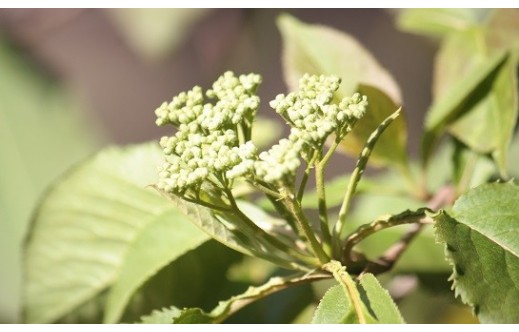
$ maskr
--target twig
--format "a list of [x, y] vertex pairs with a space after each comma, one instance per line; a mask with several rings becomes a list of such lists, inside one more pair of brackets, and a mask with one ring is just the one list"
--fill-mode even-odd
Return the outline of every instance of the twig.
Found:
[[[425, 222], [416, 223], [411, 226], [407, 233], [402, 236], [400, 240], [387, 249], [380, 257], [373, 262], [370, 262], [365, 269], [366, 271], [374, 274], [378, 274], [389, 271], [395, 264], [411, 243], [419, 234], [425, 225], [433, 221], [428, 222], [425, 219]], [[455, 188], [451, 186], [445, 186], [440, 189], [430, 200], [427, 205], [429, 209], [435, 211], [446, 205], [451, 204], [455, 196]], [[430, 217], [424, 217], [428, 219]]]

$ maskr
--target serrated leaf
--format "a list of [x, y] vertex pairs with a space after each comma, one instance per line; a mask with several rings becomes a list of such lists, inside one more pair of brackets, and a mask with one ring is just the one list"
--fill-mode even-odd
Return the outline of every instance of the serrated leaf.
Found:
[[110, 322], [117, 320], [133, 292], [147, 279], [168, 263], [207, 240], [207, 236], [195, 227], [166, 200], [151, 188], [144, 188], [157, 180], [157, 166], [162, 163], [162, 152], [155, 144], [145, 144], [124, 149], [114, 148], [106, 149], [72, 170], [52, 187], [39, 206], [26, 247], [26, 281], [24, 299], [25, 321], [30, 322], [53, 322], [110, 287], [116, 285], [109, 302]]
[[359, 290], [362, 289], [365, 295], [364, 302], [367, 303], [379, 323], [388, 324], [401, 324], [405, 323], [396, 305], [386, 289], [383, 288], [375, 277], [370, 273], [360, 275], [359, 286]]
[[405, 9], [398, 17], [397, 23], [399, 28], [404, 31], [432, 36], [433, 37], [444, 37], [456, 31], [462, 31], [477, 24], [485, 10], [480, 9], [442, 8], [412, 8], [410, 9]]
[[[361, 301], [362, 311], [367, 323], [396, 324], [400, 324], [404, 323], [400, 313], [389, 294], [378, 282], [376, 278], [371, 274], [364, 274], [356, 284], [359, 297]], [[313, 324], [354, 324], [359, 323], [358, 315], [354, 310], [352, 302], [344, 288], [340, 285], [335, 285], [329, 289], [321, 300], [314, 314], [312, 321]]]
[[436, 223], [436, 233], [439, 241], [445, 244], [447, 257], [454, 267], [454, 272], [452, 276], [453, 284], [456, 293], [463, 301], [471, 306], [482, 323], [519, 323], [519, 315], [517, 311], [519, 304], [519, 209], [519, 187], [511, 183], [500, 184], [494, 183], [480, 186], [459, 197], [449, 215], [445, 212], [440, 213], [435, 217]]
[[312, 324], [348, 324], [359, 323], [355, 319], [355, 313], [354, 313], [350, 302], [340, 285], [335, 285], [329, 289], [321, 300], [316, 310], [312, 319]]
[[[350, 36], [342, 32], [324, 26], [305, 24], [288, 15], [282, 15], [277, 22], [282, 35], [284, 48], [283, 55], [283, 64], [285, 80], [290, 89], [296, 90], [298, 86], [298, 80], [306, 73], [315, 74], [336, 75], [342, 78], [342, 82], [336, 96], [341, 99], [352, 94], [359, 89], [368, 96], [369, 108], [364, 118], [357, 123], [355, 130], [350, 133], [346, 139], [352, 141], [351, 148], [347, 151], [356, 157], [362, 148], [367, 136], [387, 117], [397, 109], [396, 105], [401, 104], [401, 96], [398, 86], [390, 75], [363, 46]], [[405, 121], [402, 116], [392, 125], [396, 140], [387, 140], [385, 147], [390, 150], [379, 148], [372, 156], [373, 160], [383, 164], [403, 162], [401, 152], [405, 150], [406, 138], [406, 130]]]
[[19, 50], [15, 48], [0, 35], [0, 170], [0, 241], [1, 245], [0, 256], [0, 295], [0, 323], [16, 323], [20, 320], [22, 268], [22, 252], [23, 238], [33, 210], [36, 206], [38, 198], [52, 181], [74, 163], [92, 153], [103, 139], [101, 133], [95, 130], [94, 124], [83, 116], [81, 108], [61, 84], [39, 68]]
[[141, 322], [145, 324], [207, 324], [212, 322], [213, 318], [202, 310], [198, 308], [188, 308], [181, 310], [175, 307], [171, 307], [169, 308], [165, 308], [158, 310], [153, 311], [150, 315], [141, 317]]

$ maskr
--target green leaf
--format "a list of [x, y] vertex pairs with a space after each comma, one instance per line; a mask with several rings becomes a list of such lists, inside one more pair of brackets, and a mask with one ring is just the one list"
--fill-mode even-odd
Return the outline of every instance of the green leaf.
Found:
[[489, 91], [479, 103], [469, 113], [458, 120], [449, 127], [449, 131], [459, 139], [474, 150], [482, 154], [491, 153], [495, 160], [497, 165], [501, 172], [503, 177], [506, 177], [506, 167], [508, 156], [508, 149], [513, 136], [518, 114], [519, 103], [517, 87], [517, 77], [516, 73], [517, 63], [517, 58], [509, 58], [499, 71]]
[[[263, 241], [263, 239], [247, 233], [242, 229], [236, 227], [241, 221], [237, 216], [232, 213], [216, 213], [210, 209], [196, 204], [191, 203], [176, 197], [172, 195], [171, 199], [177, 208], [189, 217], [192, 222], [212, 238], [229, 247], [244, 254], [265, 259], [288, 269], [294, 269], [293, 260], [287, 253]], [[262, 210], [252, 205], [241, 202], [241, 206], [247, 206], [247, 211], [246, 215], [253, 217], [267, 215]], [[262, 217], [259, 221], [252, 221], [260, 227], [265, 227], [265, 221]], [[266, 231], [275, 229], [274, 225], [268, 224], [267, 220]], [[273, 221], [273, 218], [268, 219]]]
[[24, 300], [25, 318], [27, 322], [53, 322], [102, 292], [113, 286], [108, 296], [106, 321], [116, 322], [133, 292], [161, 268], [208, 239], [167, 201], [152, 189], [145, 187], [157, 181], [157, 168], [162, 162], [162, 151], [154, 144], [145, 144], [124, 149], [112, 148], [106, 149], [72, 170], [52, 187], [39, 206], [26, 247], [26, 284]]
[[127, 42], [137, 53], [146, 59], [151, 60], [155, 60], [163, 58], [176, 49], [189, 35], [189, 30], [208, 13], [209, 9], [199, 8], [118, 8], [116, 9], [107, 9], [106, 12]]
[[[337, 75], [343, 79], [336, 96], [341, 99], [352, 94], [358, 90], [368, 96], [369, 108], [363, 119], [358, 122], [355, 128], [346, 139], [346, 144], [351, 141], [351, 148], [347, 151], [356, 157], [362, 148], [367, 137], [382, 121], [396, 110], [401, 102], [401, 97], [399, 89], [393, 78], [389, 74], [363, 46], [350, 36], [342, 32], [323, 26], [305, 24], [288, 15], [282, 15], [277, 22], [282, 35], [284, 47], [283, 56], [283, 63], [285, 80], [290, 89], [295, 90], [298, 86], [298, 80], [305, 73], [316, 74]], [[381, 149], [376, 149], [372, 159], [380, 164], [397, 163], [403, 163], [402, 156], [406, 143], [406, 131], [405, 120], [401, 116], [392, 126], [395, 139], [384, 143], [389, 150]]]
[[348, 324], [359, 323], [355, 319], [355, 314], [352, 309], [352, 306], [349, 300], [345, 295], [343, 288], [339, 285], [335, 285], [329, 289], [321, 300], [315, 312], [312, 320], [312, 324]]
[[471, 306], [482, 323], [519, 323], [519, 316], [516, 311], [519, 304], [519, 220], [519, 187], [511, 183], [500, 184], [495, 183], [481, 185], [461, 196], [456, 202], [451, 213], [441, 212], [435, 217], [436, 223], [436, 233], [439, 241], [445, 244], [447, 257], [455, 269], [452, 278], [456, 295], [461, 297], [463, 301]]
[[372, 274], [367, 273], [360, 276], [359, 284], [359, 292], [362, 289], [365, 295], [364, 302], [368, 304], [378, 322], [385, 324], [401, 324], [405, 323], [396, 305], [386, 289], [383, 288], [378, 281]]
[[[508, 146], [512, 137], [518, 113], [517, 80], [516, 72], [517, 64], [517, 57], [511, 55], [489, 81], [477, 91], [478, 95], [461, 110], [459, 118], [454, 118], [448, 127], [449, 132], [472, 149], [482, 154], [492, 153], [501, 171], [505, 173]], [[479, 70], [480, 65], [486, 62], [489, 57], [485, 48], [485, 36], [488, 35], [488, 30], [474, 28], [461, 33], [454, 34], [447, 39], [438, 55], [434, 81], [434, 95], [438, 100], [446, 95], [460, 83], [459, 78], [468, 75], [474, 70]]]
[[[361, 151], [365, 143], [372, 133], [385, 119], [389, 115], [399, 108], [396, 103], [383, 92], [377, 88], [368, 85], [360, 84], [358, 90], [358, 92], [368, 97], [368, 105], [366, 114], [356, 125], [350, 134], [341, 142], [339, 151], [344, 151], [351, 155], [356, 155]], [[407, 130], [403, 111], [400, 116], [386, 129], [382, 137], [375, 146], [370, 159], [370, 165], [384, 165], [388, 163], [403, 167], [407, 164], [407, 152], [406, 148], [407, 140]]]
[[[404, 321], [399, 311], [388, 292], [383, 288], [372, 274], [364, 274], [356, 284], [362, 303], [363, 312], [368, 323], [397, 324], [402, 324]], [[312, 321], [313, 324], [352, 324], [359, 323], [356, 312], [354, 312], [352, 303], [344, 289], [341, 285], [335, 285], [329, 289], [321, 300], [314, 314]]]
[[[381, 176], [365, 177], [358, 183], [356, 190], [356, 194], [367, 194], [376, 192], [377, 194], [396, 195], [403, 195], [407, 194], [406, 189], [402, 189], [399, 182], [398, 187], [388, 181], [388, 177], [386, 173]], [[328, 208], [336, 207], [341, 205], [351, 176], [351, 173], [333, 178], [325, 183], [326, 193], [326, 200]], [[302, 207], [310, 209], [318, 209], [318, 196], [314, 187], [312, 189], [305, 192], [302, 202]]]
[[120, 268], [120, 276], [110, 290], [106, 305], [104, 322], [113, 324], [119, 320], [132, 294], [149, 278], [166, 265], [189, 250], [195, 248], [209, 238], [206, 235], [196, 229], [190, 224], [186, 227], [188, 223], [178, 211], [172, 210], [159, 216], [141, 231], [128, 249], [123, 264]]
[[444, 37], [454, 32], [465, 30], [477, 24], [481, 16], [485, 15], [485, 10], [479, 9], [442, 8], [441, 8], [414, 8], [410, 9], [405, 9], [398, 17], [397, 24], [400, 29], [404, 31], [436, 37]]
[[198, 308], [188, 308], [181, 310], [175, 307], [168, 308], [164, 308], [160, 310], [155, 310], [149, 315], [141, 318], [142, 323], [149, 324], [205, 324], [212, 323], [213, 319], [210, 315]]
[[102, 133], [94, 131], [93, 123], [84, 117], [81, 109], [60, 84], [38, 68], [0, 36], [0, 210], [0, 265], [2, 270], [0, 277], [0, 322], [19, 322], [22, 273], [22, 243], [31, 215], [39, 197], [51, 182], [74, 163], [92, 153], [102, 140]]
[[454, 86], [436, 99], [426, 116], [425, 125], [426, 132], [425, 132], [422, 143], [422, 163], [427, 163], [439, 138], [447, 126], [468, 112], [483, 99], [488, 91], [489, 84], [491, 85], [500, 69], [508, 58], [508, 54], [501, 52], [492, 56], [475, 66], [460, 79], [457, 80]]

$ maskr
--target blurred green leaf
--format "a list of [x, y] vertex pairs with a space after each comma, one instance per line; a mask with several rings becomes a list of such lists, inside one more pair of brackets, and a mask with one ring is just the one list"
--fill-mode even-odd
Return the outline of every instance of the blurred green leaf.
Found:
[[107, 304], [108, 315], [106, 319], [112, 322], [117, 320], [132, 293], [162, 267], [209, 238], [175, 209], [173, 205], [150, 188], [144, 188], [157, 180], [157, 168], [162, 162], [162, 152], [156, 144], [145, 144], [124, 149], [112, 148], [106, 149], [67, 173], [47, 194], [38, 208], [26, 247], [26, 281], [24, 299], [25, 321], [45, 323], [55, 321], [113, 285]]
[[516, 311], [519, 304], [519, 239], [517, 235], [519, 231], [519, 187], [511, 183], [495, 183], [483, 185], [468, 192], [457, 200], [450, 214], [443, 212], [436, 215], [436, 232], [439, 241], [445, 244], [447, 256], [454, 268], [454, 272], [451, 278], [454, 283], [455, 292], [463, 301], [471, 306], [482, 323], [519, 323], [519, 316]]
[[[478, 90], [478, 99], [467, 105], [465, 110], [460, 110], [461, 116], [449, 125], [449, 131], [460, 140], [474, 150], [483, 154], [492, 153], [502, 173], [505, 168], [508, 148], [512, 135], [517, 116], [518, 103], [517, 90], [517, 57], [510, 56], [487, 85]], [[434, 93], [436, 98], [441, 98], [447, 94], [459, 84], [459, 78], [468, 75], [474, 70], [479, 70], [479, 66], [488, 58], [488, 52], [485, 48], [484, 38], [488, 31], [474, 28], [461, 33], [454, 34], [447, 38], [438, 55], [434, 81]]]
[[504, 178], [506, 175], [506, 167], [508, 156], [508, 149], [513, 136], [518, 114], [519, 103], [517, 87], [517, 58], [509, 58], [497, 74], [488, 92], [483, 98], [471, 111], [454, 122], [449, 128], [449, 132], [451, 133], [475, 151], [483, 154], [487, 153], [491, 153]]
[[268, 148], [277, 141], [280, 137], [282, 133], [282, 127], [279, 122], [265, 117], [256, 116], [254, 122], [251, 139], [257, 148], [261, 149]]
[[507, 167], [512, 177], [519, 178], [519, 135], [516, 135], [511, 144], [509, 152], [510, 156]]
[[402, 13], [398, 16], [397, 24], [400, 29], [404, 31], [436, 37], [444, 37], [456, 31], [462, 31], [477, 24], [480, 19], [485, 13], [486, 9], [446, 8], [413, 8], [409, 9], [404, 9]]
[[[383, 174], [379, 176], [363, 177], [356, 189], [356, 194], [367, 194], [375, 192], [378, 194], [399, 195], [404, 195], [408, 194], [407, 190], [393, 185], [388, 174]], [[327, 207], [330, 208], [337, 207], [342, 204], [351, 174], [347, 174], [333, 178], [325, 183]], [[309, 209], [318, 209], [318, 197], [315, 188], [305, 192], [302, 203], [302, 207]]]
[[[370, 136], [387, 117], [399, 108], [385, 93], [374, 87], [362, 84], [358, 86], [358, 92], [368, 97], [368, 105], [366, 114], [359, 122], [348, 136], [342, 141], [338, 151], [345, 151], [349, 154], [357, 157], [358, 153], [362, 150], [366, 142]], [[382, 138], [378, 140], [371, 155], [369, 165], [384, 165], [388, 163], [400, 167], [405, 168], [407, 164], [407, 129], [404, 117], [406, 113], [401, 113], [399, 117], [391, 123], [384, 132]]]
[[191, 27], [205, 16], [209, 10], [202, 8], [117, 8], [115, 9], [107, 9], [106, 11], [130, 46], [143, 57], [150, 60], [154, 60], [162, 58], [174, 50], [188, 37], [188, 33]]
[[444, 94], [436, 99], [431, 108], [427, 114], [425, 122], [425, 132], [422, 143], [422, 163], [427, 163], [439, 138], [447, 126], [460, 118], [460, 116], [468, 112], [483, 99], [497, 74], [508, 58], [507, 53], [501, 52], [490, 57], [472, 68], [462, 78], [457, 80], [455, 85]]
[[90, 121], [82, 116], [80, 109], [63, 88], [41, 71], [0, 37], [0, 170], [0, 260], [1, 271], [0, 278], [0, 322], [15, 322], [19, 320], [19, 315], [21, 292], [21, 254], [22, 240], [32, 212], [38, 199], [47, 185], [74, 163], [90, 154], [99, 144], [101, 135], [93, 130]]
[[[283, 63], [285, 80], [290, 89], [297, 90], [299, 79], [306, 73], [314, 74], [337, 75], [343, 79], [336, 96], [341, 99], [352, 94], [358, 90], [368, 96], [369, 108], [365, 116], [357, 124], [354, 130], [348, 135], [344, 144], [348, 147], [348, 152], [356, 157], [362, 148], [369, 134], [373, 132], [382, 121], [396, 110], [401, 102], [401, 97], [399, 89], [393, 78], [389, 74], [363, 46], [350, 36], [342, 32], [323, 26], [305, 24], [290, 16], [284, 15], [278, 19], [278, 25], [282, 35], [284, 48], [283, 55]], [[406, 128], [404, 117], [399, 117], [388, 130], [386, 137], [395, 136], [395, 140], [389, 139], [381, 140], [379, 145], [384, 145], [384, 148], [375, 149], [371, 159], [380, 164], [401, 164], [405, 162]]]

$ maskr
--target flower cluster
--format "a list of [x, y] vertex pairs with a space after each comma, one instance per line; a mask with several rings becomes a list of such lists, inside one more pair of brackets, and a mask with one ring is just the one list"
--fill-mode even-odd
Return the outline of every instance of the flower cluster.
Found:
[[282, 94], [278, 95], [270, 104], [292, 127], [291, 133], [299, 137], [307, 143], [318, 147], [322, 145], [327, 137], [333, 132], [338, 136], [341, 137], [351, 130], [354, 123], [364, 115], [367, 105], [367, 98], [356, 93], [351, 97], [346, 97], [338, 104], [334, 103], [334, 93], [338, 90], [341, 80], [335, 76], [319, 76], [306, 74], [300, 79], [299, 86], [299, 91], [290, 93], [286, 96]]
[[351, 130], [354, 123], [364, 115], [367, 105], [367, 98], [356, 93], [351, 97], [346, 97], [338, 104], [333, 103], [335, 94], [340, 85], [340, 78], [333, 76], [319, 76], [306, 74], [300, 79], [298, 92], [292, 92], [287, 95], [279, 94], [270, 104], [288, 123], [292, 127], [288, 139], [283, 139], [268, 151], [260, 154], [260, 160], [256, 166], [256, 174], [266, 182], [275, 181], [294, 176], [296, 170], [300, 165], [300, 156], [308, 162], [312, 157], [314, 151], [321, 149], [327, 137], [333, 132], [341, 139]]
[[205, 94], [207, 98], [215, 99], [216, 103], [204, 103], [204, 97], [202, 89], [198, 86], [186, 93], [182, 92], [169, 103], [164, 103], [155, 111], [158, 125], [173, 124], [179, 129], [173, 137], [162, 137], [160, 144], [166, 156], [166, 161], [160, 171], [160, 180], [157, 186], [167, 192], [180, 193], [200, 185], [212, 174], [216, 176], [219, 181], [224, 182], [226, 175], [232, 178], [241, 175], [252, 170], [251, 160], [256, 154], [256, 149], [250, 141], [240, 143], [239, 134], [250, 137], [252, 122], [259, 106], [259, 98], [254, 93], [261, 80], [261, 76], [252, 74], [237, 77], [231, 72], [225, 72]]
[[215, 100], [214, 104], [204, 101], [204, 93], [198, 86], [187, 92], [180, 93], [169, 103], [163, 103], [156, 111], [158, 125], [172, 124], [179, 129], [174, 136], [161, 138], [160, 144], [166, 156], [166, 161], [160, 172], [159, 188], [171, 193], [182, 193], [191, 188], [199, 188], [205, 180], [217, 181], [224, 186], [233, 179], [244, 177], [252, 181], [260, 180], [267, 183], [293, 180], [302, 158], [308, 162], [315, 151], [322, 149], [325, 141], [330, 134], [334, 133], [340, 138], [350, 131], [355, 122], [364, 115], [367, 104], [366, 97], [358, 94], [343, 99], [338, 103], [334, 101], [341, 80], [335, 76], [325, 76], [305, 75], [300, 79], [299, 91], [283, 95], [278, 95], [270, 104], [287, 122], [292, 127], [289, 137], [282, 139], [268, 150], [259, 154], [254, 144], [250, 141], [252, 124], [259, 105], [259, 98], [254, 94], [261, 81], [261, 76], [253, 74], [236, 76], [231, 72], [226, 72], [213, 84], [212, 88], [205, 93], [205, 97]]

